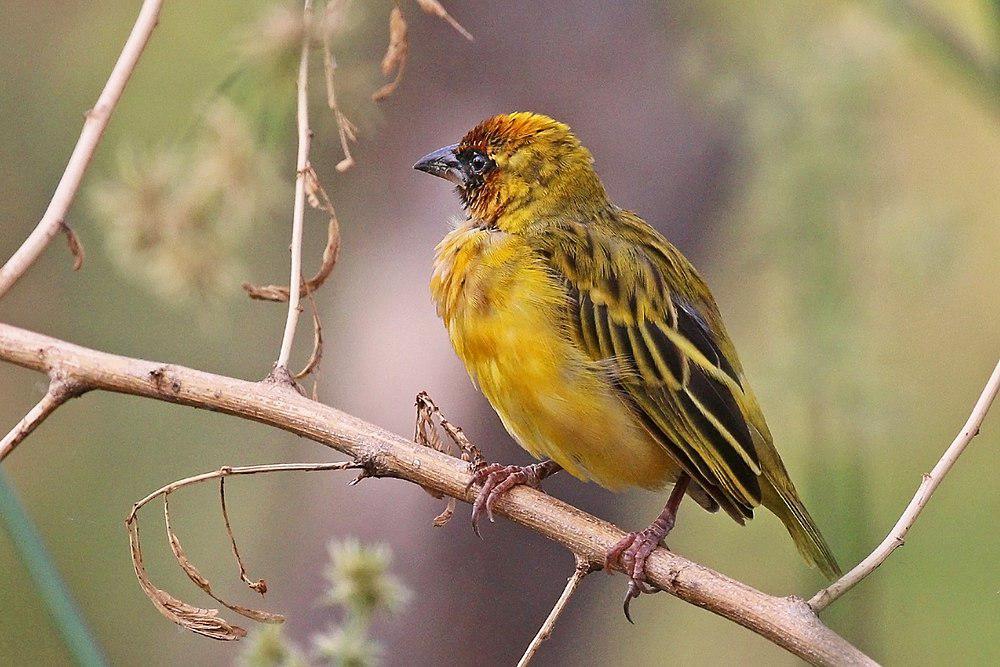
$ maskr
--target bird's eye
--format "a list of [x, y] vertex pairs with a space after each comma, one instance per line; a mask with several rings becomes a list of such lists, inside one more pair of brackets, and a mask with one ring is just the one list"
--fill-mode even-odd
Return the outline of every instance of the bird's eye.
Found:
[[490, 161], [488, 157], [482, 153], [477, 151], [469, 158], [469, 166], [475, 174], [482, 174], [489, 165]]

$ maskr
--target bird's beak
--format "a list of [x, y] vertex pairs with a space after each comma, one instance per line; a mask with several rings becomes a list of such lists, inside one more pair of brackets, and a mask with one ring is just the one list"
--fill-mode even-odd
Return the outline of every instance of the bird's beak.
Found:
[[423, 157], [414, 166], [413, 168], [450, 181], [463, 188], [466, 183], [466, 175], [462, 164], [459, 160], [456, 153], [458, 143], [437, 150]]

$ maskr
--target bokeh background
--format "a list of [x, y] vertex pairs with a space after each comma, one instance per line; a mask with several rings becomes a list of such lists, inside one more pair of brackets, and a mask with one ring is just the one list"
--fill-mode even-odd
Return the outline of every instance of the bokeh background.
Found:
[[[414, 394], [425, 389], [496, 461], [527, 462], [455, 359], [426, 292], [432, 249], [461, 211], [447, 186], [409, 169], [415, 159], [498, 111], [536, 110], [567, 121], [590, 148], [612, 197], [643, 215], [692, 257], [712, 285], [794, 479], [845, 567], [876, 545], [964, 420], [1000, 349], [1000, 6], [985, 0], [785, 2], [518, 2], [445, 3], [477, 39], [472, 43], [405, 1], [412, 52], [397, 93], [376, 106], [368, 97], [380, 84], [390, 2], [355, 2], [333, 35], [342, 105], [359, 127], [355, 168], [339, 175], [340, 144], [315, 77], [313, 162], [338, 208], [344, 239], [340, 264], [318, 298], [328, 344], [317, 389], [321, 400], [406, 435], [412, 432]], [[277, 353], [285, 307], [246, 300], [240, 281], [285, 282], [294, 157], [292, 113], [295, 20], [266, 0], [171, 0], [107, 133], [70, 220], [88, 250], [84, 269], [75, 274], [61, 238], [0, 305], [2, 320], [96, 348], [250, 378], [264, 377]], [[343, 473], [238, 478], [228, 485], [233, 521], [252, 574], [269, 580], [268, 607], [287, 613], [286, 635], [303, 646], [336, 619], [320, 602], [329, 539], [351, 537], [392, 548], [392, 571], [412, 592], [407, 605], [372, 628], [386, 665], [514, 664], [556, 598], [573, 563], [561, 548], [503, 521], [487, 526], [480, 542], [466, 524], [466, 507], [443, 529], [430, 526], [442, 503], [402, 481], [372, 481], [347, 489]], [[224, 465], [334, 459], [334, 452], [261, 426], [136, 398], [94, 393], [63, 407], [3, 465], [108, 659], [122, 665], [233, 664], [242, 646], [213, 642], [174, 627], [150, 606], [133, 577], [122, 519], [134, 501], [169, 481]], [[874, 657], [890, 664], [996, 664], [1000, 661], [998, 419], [993, 415], [901, 549], [883, 568], [823, 614], [826, 621]], [[133, 20], [139, 3], [5, 0], [0, 15], [0, 254], [9, 257], [40, 216]], [[539, 656], [539, 664], [792, 664], [794, 659], [746, 630], [664, 595], [635, 602], [636, 627], [621, 617], [622, 577], [589, 577]], [[680, 553], [772, 593], [808, 596], [824, 583], [803, 565], [776, 519], [763, 515], [745, 529], [691, 505], [669, 542]], [[72, 660], [7, 532], [0, 530], [0, 664], [60, 664]], [[191, 557], [228, 597], [251, 601], [235, 578], [213, 486], [174, 494], [173, 519]], [[646, 526], [664, 498], [641, 491], [617, 495], [557, 475], [546, 490], [631, 530]], [[155, 503], [143, 514], [146, 562], [155, 583], [188, 601], [208, 604], [171, 561]], [[0, 365], [0, 423], [12, 426], [45, 390], [42, 376]], [[325, 219], [310, 212], [306, 233], [306, 266], [315, 266], [324, 241]], [[306, 318], [296, 358], [305, 360], [310, 343]]]

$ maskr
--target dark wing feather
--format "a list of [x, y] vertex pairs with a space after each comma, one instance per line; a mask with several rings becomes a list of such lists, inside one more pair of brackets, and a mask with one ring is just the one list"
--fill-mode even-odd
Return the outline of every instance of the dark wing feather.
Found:
[[738, 521], [752, 517], [752, 509], [761, 503], [760, 464], [745, 414], [740, 406], [744, 398], [739, 375], [716, 340], [704, 314], [685, 295], [670, 290], [672, 265], [665, 266], [655, 249], [649, 249], [581, 225], [567, 229], [568, 242], [551, 246], [546, 256], [554, 271], [564, 280], [571, 298], [569, 325], [577, 341], [590, 357], [609, 370], [623, 398], [658, 441], [704, 491]]

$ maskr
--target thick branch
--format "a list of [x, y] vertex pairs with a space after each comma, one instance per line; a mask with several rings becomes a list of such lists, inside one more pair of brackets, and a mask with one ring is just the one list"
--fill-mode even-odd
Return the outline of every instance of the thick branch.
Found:
[[906, 535], [945, 476], [949, 472], [970, 442], [979, 432], [982, 423], [993, 401], [1000, 390], [1000, 363], [999, 361], [964, 426], [929, 474], [924, 475], [916, 493], [891, 531], [872, 553], [837, 581], [815, 594], [809, 601], [809, 605], [818, 613], [879, 567], [896, 549], [904, 544]]
[[15, 253], [0, 270], [0, 298], [2, 298], [37, 259], [45, 248], [57, 234], [66, 230], [77, 265], [82, 259], [78, 241], [64, 220], [115, 108], [157, 23], [163, 0], [145, 0], [132, 30], [105, 86], [93, 108], [89, 110], [80, 136], [46, 211], [34, 230]]
[[[0, 359], [42, 372], [58, 371], [93, 388], [141, 396], [226, 413], [272, 425], [336, 449], [362, 463], [369, 475], [404, 479], [429, 489], [471, 503], [475, 493], [466, 488], [470, 477], [467, 462], [419, 445], [357, 418], [299, 395], [294, 389], [275, 383], [254, 383], [186, 368], [99, 352], [5, 324], [0, 324]], [[773, 597], [662, 548], [652, 554], [647, 565], [648, 581], [677, 597], [736, 622], [806, 660], [817, 665], [875, 664], [872, 660], [823, 624], [803, 600], [793, 597]], [[613, 525], [536, 490], [519, 486], [498, 501], [496, 512], [564, 546], [594, 567], [601, 567], [606, 552], [625, 535]]]

